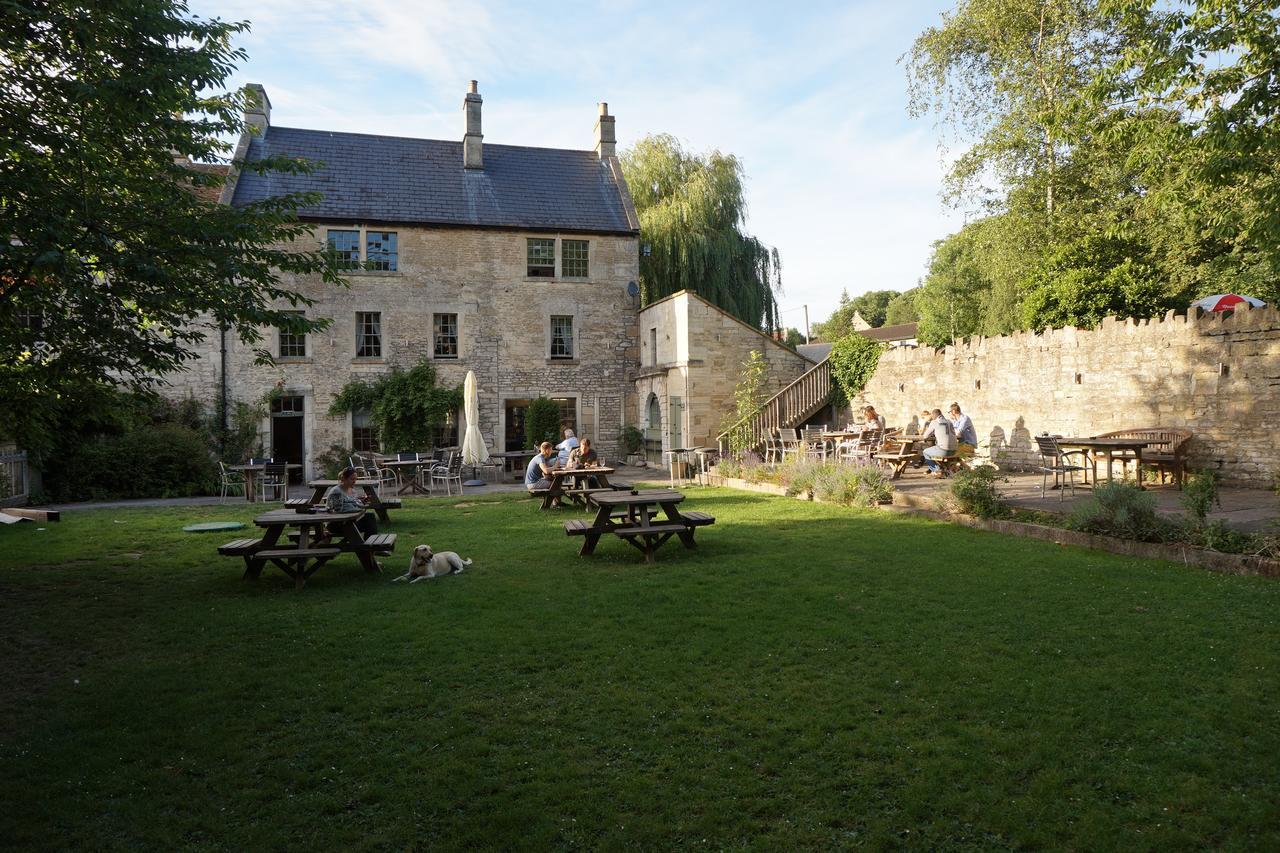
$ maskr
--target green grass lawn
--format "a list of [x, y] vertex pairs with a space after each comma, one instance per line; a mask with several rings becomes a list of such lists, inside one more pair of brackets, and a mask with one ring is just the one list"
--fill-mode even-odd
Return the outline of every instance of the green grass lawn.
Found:
[[[695, 553], [669, 542], [652, 568], [616, 538], [581, 560], [559, 522], [568, 517], [515, 497], [409, 501], [384, 529], [400, 535], [383, 577], [366, 576], [348, 554], [322, 569], [300, 595], [278, 569], [242, 583], [242, 562], [214, 554], [229, 535], [181, 533], [188, 522], [253, 517], [251, 507], [78, 511], [39, 532], [32, 523], [0, 529], [0, 837], [3, 847], [77, 848], [750, 847], [1078, 848], [1280, 848], [1280, 584], [1014, 539], [919, 519], [722, 490], [689, 490], [687, 506], [716, 514]], [[410, 585], [389, 583], [419, 542], [475, 559], [463, 575]]]

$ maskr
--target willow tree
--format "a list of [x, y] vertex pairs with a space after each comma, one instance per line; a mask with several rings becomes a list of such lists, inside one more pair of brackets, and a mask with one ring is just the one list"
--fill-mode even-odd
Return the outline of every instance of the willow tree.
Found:
[[744, 232], [746, 213], [741, 162], [737, 158], [714, 151], [702, 155], [686, 151], [674, 137], [666, 134], [647, 136], [621, 156], [624, 171], [641, 223], [641, 241], [649, 249], [641, 256], [641, 297], [644, 305], [681, 290], [691, 290], [749, 324], [771, 331], [779, 325], [776, 295], [781, 289], [779, 252]]

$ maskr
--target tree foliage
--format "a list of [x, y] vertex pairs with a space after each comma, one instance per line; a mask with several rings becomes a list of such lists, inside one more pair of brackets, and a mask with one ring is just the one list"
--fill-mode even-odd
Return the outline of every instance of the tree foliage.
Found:
[[833, 382], [845, 401], [852, 400], [861, 392], [875, 372], [880, 356], [885, 349], [885, 345], [857, 333], [850, 333], [835, 343], [829, 356], [830, 368]]
[[918, 294], [918, 287], [894, 296], [885, 307], [885, 325], [889, 326], [913, 323], [918, 321], [919, 317], [915, 301]]
[[422, 450], [433, 446], [436, 430], [447, 422], [448, 417], [459, 409], [463, 403], [461, 387], [445, 388], [438, 386], [435, 367], [425, 358], [408, 371], [397, 368], [371, 382], [356, 380], [347, 383], [334, 399], [329, 410], [329, 415], [340, 415], [358, 411], [368, 411], [378, 430], [383, 446], [403, 450]]
[[561, 441], [562, 435], [561, 413], [558, 404], [546, 397], [539, 397], [531, 401], [525, 415], [525, 439], [527, 447], [537, 449], [544, 440], [557, 444]]
[[730, 452], [735, 455], [750, 449], [753, 435], [743, 422], [759, 410], [767, 398], [766, 391], [768, 380], [768, 363], [761, 351], [752, 350], [742, 364], [733, 395], [734, 408], [724, 416], [721, 427], [725, 433]]
[[[220, 327], [232, 329], [246, 344], [258, 342], [262, 326], [284, 326], [300, 332], [323, 328], [322, 320], [305, 320], [284, 310], [310, 303], [278, 282], [279, 272], [321, 274], [329, 283], [339, 281], [323, 252], [281, 248], [306, 234], [294, 213], [315, 198], [296, 194], [236, 208], [203, 202], [191, 189], [220, 185], [222, 176], [175, 161], [175, 156], [205, 163], [226, 162], [231, 154], [227, 140], [240, 135], [245, 94], [224, 89], [243, 53], [229, 42], [248, 25], [193, 17], [182, 0], [124, 0], [95, 4], [64, 0], [5, 3], [0, 43], [0, 289], [0, 431], [23, 441], [38, 431], [62, 398], [89, 397], [97, 384], [147, 387], [193, 358], [192, 346]], [[308, 164], [276, 158], [254, 166], [260, 170], [304, 170]]]
[[744, 232], [746, 213], [742, 164], [733, 156], [714, 151], [701, 155], [686, 151], [674, 137], [665, 134], [645, 137], [620, 157], [641, 225], [641, 239], [650, 253], [641, 257], [641, 298], [644, 305], [681, 290], [691, 290], [749, 324], [770, 331], [778, 326], [777, 294], [781, 292], [781, 267], [778, 252]]

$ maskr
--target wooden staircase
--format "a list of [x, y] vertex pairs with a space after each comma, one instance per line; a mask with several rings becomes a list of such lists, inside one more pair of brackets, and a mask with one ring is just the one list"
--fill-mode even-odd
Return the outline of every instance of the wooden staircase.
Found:
[[750, 415], [717, 436], [717, 443], [722, 454], [729, 452], [729, 436], [736, 432], [745, 433], [743, 440], [748, 449], [758, 449], [774, 430], [782, 428], [795, 428], [818, 412], [830, 401], [833, 391], [829, 362], [824, 359], [766, 401], [754, 414]]

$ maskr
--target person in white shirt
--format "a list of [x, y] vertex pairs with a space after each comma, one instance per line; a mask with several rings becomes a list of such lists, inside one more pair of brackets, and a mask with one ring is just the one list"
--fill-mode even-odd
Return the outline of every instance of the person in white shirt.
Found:
[[931, 446], [926, 447], [923, 452], [924, 462], [933, 476], [942, 477], [943, 473], [937, 459], [954, 454], [957, 447], [956, 435], [950, 421], [943, 417], [940, 409], [935, 409], [931, 414], [931, 418], [923, 434], [926, 439], [932, 437], [935, 443]]
[[976, 451], [977, 440], [975, 428], [969, 416], [962, 413], [958, 403], [952, 402], [949, 411], [949, 419], [956, 435], [958, 444], [957, 454], [965, 457], [972, 456]]

